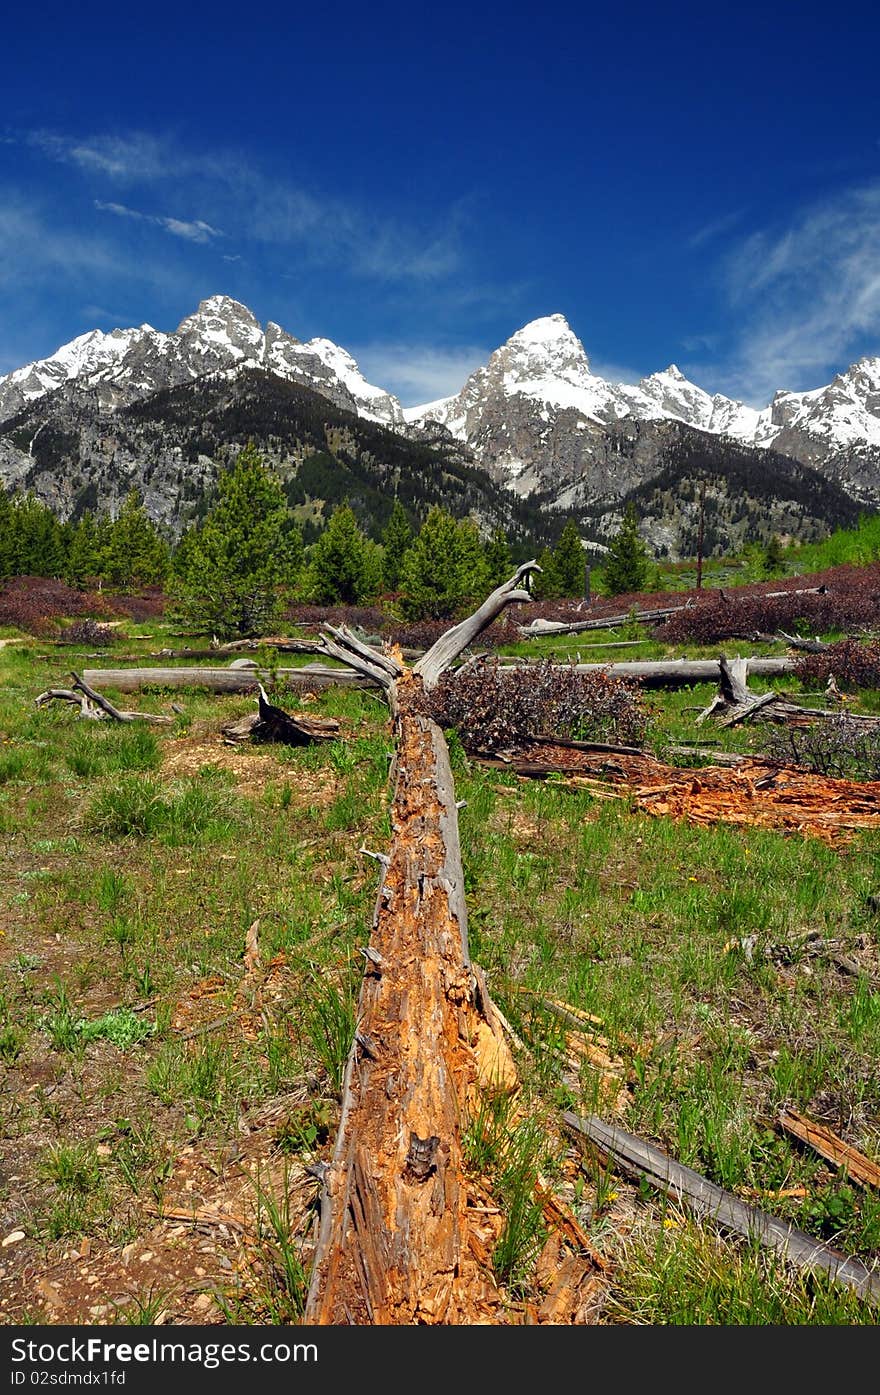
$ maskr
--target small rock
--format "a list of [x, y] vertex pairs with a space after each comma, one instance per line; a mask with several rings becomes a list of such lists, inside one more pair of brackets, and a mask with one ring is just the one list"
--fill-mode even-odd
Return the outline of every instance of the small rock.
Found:
[[133, 1241], [125, 1245], [121, 1252], [122, 1263], [128, 1265], [133, 1255], [138, 1243]]
[[145, 1250], [139, 1257], [139, 1263], [146, 1263], [154, 1258], [154, 1252], [150, 1250]]
[[14, 1230], [5, 1236], [0, 1244], [4, 1248], [13, 1244], [17, 1243], [26, 1238], [26, 1232], [20, 1230]]

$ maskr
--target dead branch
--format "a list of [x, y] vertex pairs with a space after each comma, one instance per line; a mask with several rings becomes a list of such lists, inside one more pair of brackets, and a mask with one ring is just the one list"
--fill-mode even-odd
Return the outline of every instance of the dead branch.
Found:
[[[771, 690], [761, 695], [755, 694], [748, 689], [748, 674], [751, 661], [739, 658], [728, 661], [723, 655], [719, 661], [719, 688], [711, 703], [694, 720], [699, 724], [713, 716], [721, 727], [731, 727], [754, 719], [798, 726], [815, 722], [833, 720], [837, 714], [825, 708], [809, 708], [792, 702], [782, 694]], [[880, 717], [848, 713], [849, 719], [869, 727], [880, 726]]]
[[689, 608], [687, 604], [670, 607], [640, 610], [574, 622], [564, 622], [535, 618], [528, 626], [519, 626], [519, 633], [528, 638], [552, 634], [578, 633], [614, 627], [631, 622], [646, 623], [662, 620]]
[[174, 719], [163, 715], [120, 710], [92, 688], [73, 671], [72, 676], [74, 680], [73, 689], [51, 688], [38, 695], [34, 702], [39, 708], [55, 700], [68, 702], [80, 707], [80, 717], [90, 720], [102, 720], [108, 717], [118, 722], [127, 723], [140, 721], [156, 725], [167, 725], [172, 723]]
[[844, 1170], [849, 1179], [861, 1186], [880, 1187], [880, 1165], [841, 1139], [825, 1126], [800, 1114], [791, 1108], [786, 1108], [779, 1117], [779, 1125], [783, 1130], [807, 1144], [836, 1167]]
[[442, 674], [459, 656], [494, 620], [509, 603], [532, 600], [531, 593], [520, 585], [533, 573], [542, 571], [536, 561], [530, 561], [521, 565], [511, 579], [495, 589], [472, 615], [443, 634], [413, 667], [413, 674], [419, 676], [426, 691], [434, 687]]

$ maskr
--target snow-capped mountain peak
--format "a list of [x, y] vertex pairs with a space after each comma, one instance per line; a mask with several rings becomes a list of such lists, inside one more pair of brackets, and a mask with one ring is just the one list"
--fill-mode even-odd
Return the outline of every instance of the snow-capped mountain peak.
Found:
[[259, 367], [319, 392], [345, 409], [392, 427], [404, 422], [398, 400], [385, 391], [366, 382], [352, 356], [328, 339], [314, 339], [305, 345], [270, 320], [264, 331], [249, 307], [225, 295], [209, 296], [168, 335], [145, 324], [136, 329], [115, 329], [107, 334], [97, 330], [81, 335], [47, 358], [0, 378], [0, 420], [9, 418], [29, 403], [71, 381], [98, 389], [103, 405], [110, 408], [213, 372], [235, 372], [242, 368]]
[[588, 357], [582, 343], [573, 332], [564, 316], [558, 313], [531, 321], [514, 334], [490, 359], [487, 366], [491, 369], [496, 358], [509, 386], [521, 386], [535, 393], [539, 384], [549, 382], [556, 378], [574, 385], [591, 376]]

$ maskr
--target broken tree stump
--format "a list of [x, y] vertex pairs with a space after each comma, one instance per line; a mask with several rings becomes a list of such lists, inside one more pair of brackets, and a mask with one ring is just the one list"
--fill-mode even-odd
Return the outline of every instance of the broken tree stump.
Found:
[[339, 1130], [324, 1180], [320, 1225], [304, 1321], [317, 1324], [475, 1324], [491, 1319], [500, 1300], [491, 1275], [479, 1267], [479, 1246], [469, 1244], [468, 1190], [463, 1167], [462, 1134], [478, 1088], [511, 1089], [516, 1077], [512, 1060], [480, 974], [470, 959], [455, 792], [445, 740], [439, 726], [418, 710], [423, 692], [509, 601], [529, 599], [519, 583], [536, 565], [529, 562], [491, 595], [475, 615], [443, 637], [410, 672], [394, 652], [371, 650], [343, 627], [322, 636], [325, 649], [384, 687], [393, 717], [396, 753], [390, 853], [380, 858], [381, 877], [357, 1014], [357, 1030], [345, 1073]]
[[[817, 722], [833, 720], [837, 714], [825, 708], [809, 708], [793, 702], [782, 694], [771, 691], [756, 696], [748, 687], [748, 673], [752, 660], [739, 658], [728, 660], [722, 656], [719, 661], [720, 670], [718, 691], [710, 704], [694, 719], [699, 725], [713, 716], [721, 727], [730, 727], [755, 719], [794, 726], [804, 726]], [[861, 714], [847, 713], [847, 719], [864, 727], [874, 728], [880, 725], [880, 718]]]
[[341, 724], [335, 719], [313, 718], [300, 713], [295, 717], [270, 702], [262, 684], [258, 683], [258, 710], [222, 727], [221, 731], [227, 745], [236, 745], [248, 741], [259, 743], [274, 743], [296, 746], [306, 745], [316, 741], [333, 740], [339, 736]]

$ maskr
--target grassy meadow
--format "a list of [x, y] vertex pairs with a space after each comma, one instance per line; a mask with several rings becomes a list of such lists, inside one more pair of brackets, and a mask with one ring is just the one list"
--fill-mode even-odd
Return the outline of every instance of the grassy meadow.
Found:
[[[175, 717], [167, 728], [82, 721], [66, 704], [36, 709], [35, 696], [79, 670], [173, 644], [154, 621], [127, 629], [100, 658], [7, 631], [0, 653], [0, 835], [3, 859], [0, 1012], [4, 1170], [0, 1188], [1, 1237], [23, 1233], [0, 1250], [0, 1322], [290, 1323], [301, 1315], [318, 1182], [309, 1169], [328, 1155], [376, 893], [375, 864], [358, 851], [387, 847], [390, 737], [386, 711], [372, 692], [329, 690], [306, 701], [309, 714], [339, 718], [341, 739], [304, 749], [224, 746], [219, 727], [254, 708], [251, 697], [152, 692], [111, 700]], [[828, 1280], [805, 1276], [580, 1151], [561, 1124], [563, 1110], [597, 1114], [653, 1141], [712, 1181], [869, 1264], [880, 1258], [880, 1201], [776, 1127], [785, 1105], [818, 1119], [871, 1157], [880, 1159], [880, 1010], [878, 834], [858, 833], [839, 843], [735, 826], [699, 827], [633, 812], [627, 799], [604, 799], [555, 777], [533, 782], [470, 760], [453, 733], [450, 742], [458, 798], [472, 953], [516, 1036], [521, 1088], [513, 1098], [486, 1099], [466, 1126], [469, 1165], [485, 1180], [500, 1218], [493, 1256], [512, 1322], [526, 1321], [539, 1300], [549, 1227], [533, 1190], [538, 1177], [571, 1210], [607, 1263], [589, 1317], [598, 1324], [877, 1324], [876, 1308]], [[716, 733], [692, 721], [713, 694], [702, 686], [649, 696], [652, 747], [696, 739], [747, 751], [760, 739], [758, 727]], [[577, 636], [529, 643], [527, 651], [562, 658], [579, 652]], [[659, 656], [653, 641], [631, 651], [582, 650], [584, 660]], [[596, 1020], [576, 1042], [558, 1004]], [[816, 938], [834, 942], [851, 967], [809, 949]], [[291, 711], [304, 699], [278, 692]], [[590, 642], [629, 637], [628, 627]]]

